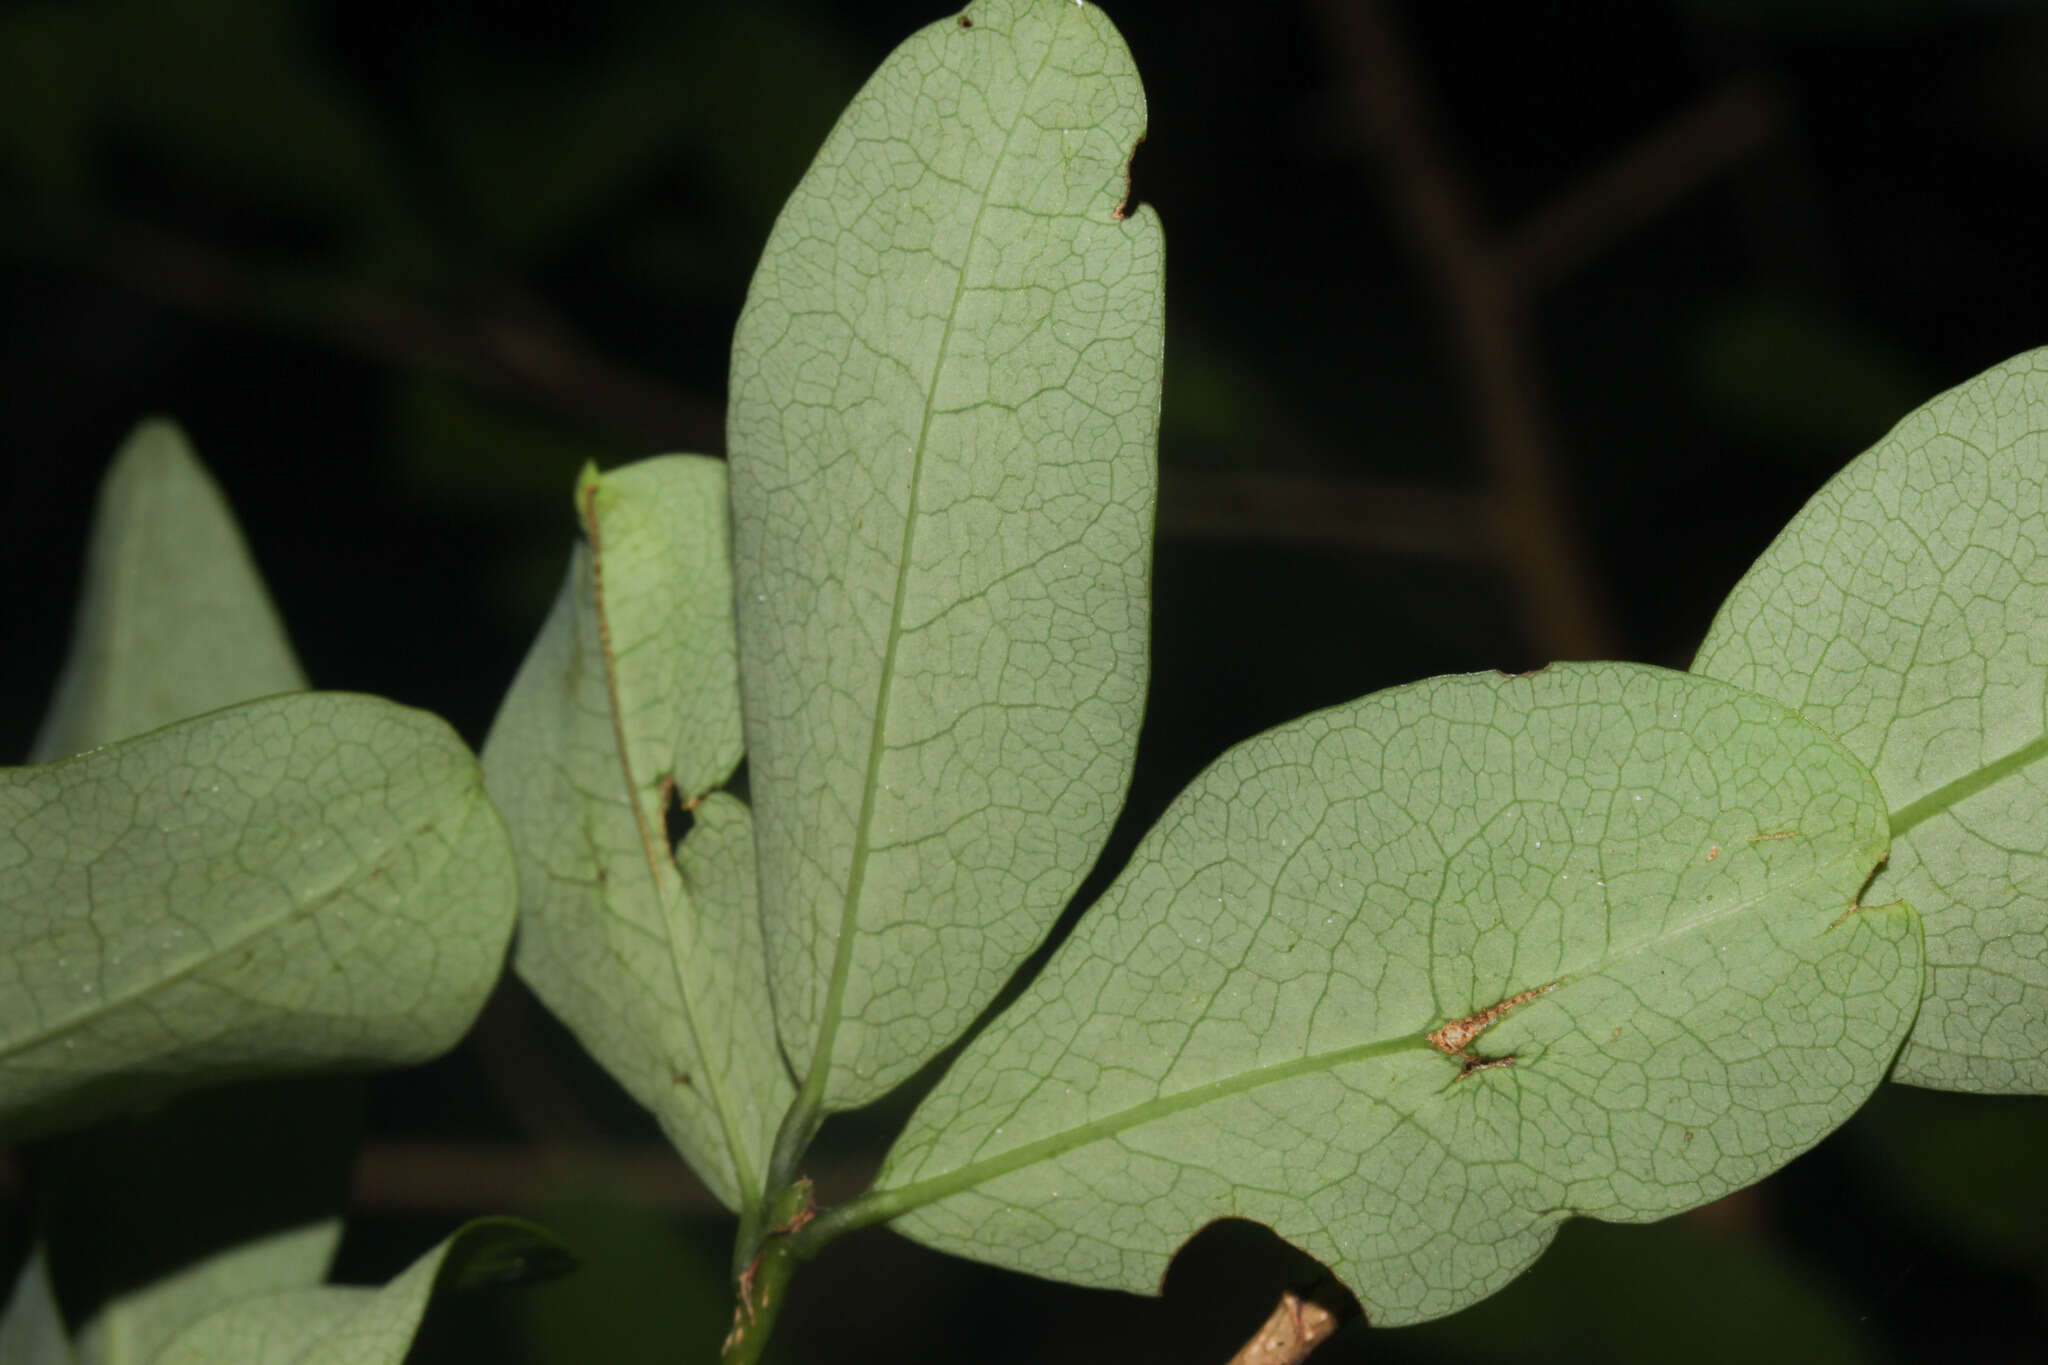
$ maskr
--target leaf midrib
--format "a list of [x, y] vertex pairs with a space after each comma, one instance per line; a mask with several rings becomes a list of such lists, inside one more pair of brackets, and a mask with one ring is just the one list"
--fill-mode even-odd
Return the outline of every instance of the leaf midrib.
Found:
[[604, 556], [598, 504], [598, 487], [593, 483], [585, 499], [585, 528], [590, 547], [590, 588], [618, 771], [634, 821], [662, 929], [666, 957], [690, 1037], [699, 1052], [698, 1065], [727, 1150], [743, 1212], [751, 1210], [760, 1198], [759, 1187], [718, 1068], [707, 1064], [706, 1033], [672, 927], [666, 904], [670, 895], [689, 896], [678, 871], [671, 887], [662, 867], [667, 859], [666, 839], [657, 843], [631, 759], [604, 582]]
[[2048, 731], [2020, 747], [1933, 790], [1893, 812], [1890, 817], [1892, 836], [1897, 839], [1932, 817], [1950, 811], [1961, 802], [2009, 777], [2015, 776], [2036, 763], [2048, 759]]
[[992, 186], [1008, 156], [1016, 127], [1025, 120], [1032, 93], [1049, 65], [1056, 42], [1049, 36], [1039, 66], [1026, 83], [1015, 117], [1005, 130], [1002, 146], [991, 160], [963, 252], [944, 328], [925, 393], [919, 434], [914, 448], [908, 500], [867, 761], [846, 890], [842, 902], [834, 957], [816, 1043], [797, 1107], [799, 1111], [817, 1112], [829, 1084], [846, 986], [851, 973], [881, 767], [887, 752], [886, 736], [914, 546], [924, 464], [940, 380], [946, 369], [959, 310], [980, 236]]
[[[1054, 1133], [993, 1157], [967, 1163], [948, 1172], [869, 1195], [824, 1218], [819, 1241], [838, 1232], [894, 1218], [922, 1206], [1147, 1123], [1298, 1076], [1413, 1050], [1433, 1051], [1426, 1032], [1421, 1029], [1394, 1037], [1340, 1048], [1250, 1070], [1146, 1101], [1105, 1117]], [[1806, 875], [1735, 900], [1662, 933], [1647, 936], [1584, 967], [1559, 975], [1543, 995], [1550, 1004], [1577, 983], [1598, 977], [1627, 960], [1662, 944], [1685, 938], [1731, 916], [1757, 908], [1766, 900], [1827, 876], [1844, 864], [1873, 868], [1883, 853], [1858, 849], [1815, 865]], [[1837, 918], [1823, 933], [1844, 922]]]

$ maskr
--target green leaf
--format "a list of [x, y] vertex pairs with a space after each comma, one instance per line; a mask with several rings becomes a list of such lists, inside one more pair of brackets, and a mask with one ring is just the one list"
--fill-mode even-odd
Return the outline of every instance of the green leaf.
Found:
[[75, 1359], [51, 1285], [45, 1255], [39, 1246], [24, 1264], [4, 1313], [0, 1313], [0, 1365], [73, 1365]]
[[515, 876], [504, 828], [485, 796], [479, 768], [457, 736], [438, 718], [368, 696], [300, 693], [231, 707], [58, 763], [0, 771], [0, 1141], [16, 1140], [218, 1080], [277, 1071], [414, 1062], [451, 1047], [474, 1017], [497, 976], [515, 911]]
[[1856, 892], [1885, 850], [1884, 806], [1866, 770], [1838, 744], [1776, 703], [1711, 681], [1638, 665], [1590, 664], [1526, 675], [1449, 677], [1395, 689], [1285, 725], [1232, 750], [1180, 795], [1119, 878], [1018, 1001], [973, 1042], [912, 1119], [870, 1197], [870, 1213], [937, 1247], [1053, 1278], [1136, 1291], [1153, 1291], [1177, 1245], [1215, 1217], [1264, 1221], [1332, 1268], [1383, 1326], [1441, 1316], [1488, 1294], [1530, 1263], [1569, 1213], [1644, 1222], [1711, 1200], [1774, 1170], [1842, 1122], [1878, 1083], [1910, 1021], [1920, 984], [1918, 924], [1907, 907], [1857, 908]]
[[198, 1319], [173, 1338], [154, 1363], [163, 1365], [402, 1365], [426, 1310], [436, 1293], [562, 1273], [573, 1261], [551, 1235], [532, 1224], [501, 1218], [472, 1221], [380, 1289], [329, 1286], [296, 1289], [245, 1298]]
[[253, 1241], [214, 1256], [108, 1303], [87, 1325], [78, 1340], [81, 1365], [148, 1365], [185, 1326], [235, 1301], [269, 1293], [318, 1285], [325, 1277], [342, 1233], [340, 1221], [334, 1218]]
[[102, 483], [72, 645], [48, 713], [31, 752], [32, 763], [57, 759], [258, 696], [304, 690], [308, 684], [225, 500], [175, 424], [157, 418], [140, 424], [118, 452]]
[[1895, 1074], [1898, 1080], [1947, 1089], [2048, 1093], [2048, 349], [2020, 356], [1930, 401], [1824, 487], [1763, 554], [1724, 604], [1694, 663], [1695, 671], [1734, 682], [1791, 704], [1869, 764], [1891, 808], [1892, 852], [1865, 899], [1906, 898], [1925, 916], [1928, 970], [1925, 1001]]
[[[723, 464], [703, 457], [677, 455], [582, 479], [577, 499], [589, 543], [578, 548], [560, 596], [504, 703], [483, 753], [487, 781], [515, 837], [523, 910], [515, 968], [603, 1066], [658, 1118], [677, 1148], [719, 1197], [736, 1210], [760, 1197], [769, 1143], [795, 1089], [777, 1049], [757, 907], [750, 816], [744, 804], [718, 789], [740, 762], [741, 741]], [[691, 825], [672, 850], [670, 828]]]
[[782, 1042], [806, 1079], [806, 1109], [851, 1106], [880, 1095], [961, 1032], [1044, 935], [1098, 852], [1125, 795], [1143, 699], [1161, 352], [1163, 246], [1157, 218], [1146, 209], [1125, 217], [1126, 164], [1144, 128], [1144, 97], [1128, 53], [1100, 10], [1062, 0], [985, 0], [907, 40], [853, 101], [775, 225], [735, 334], [729, 423], [741, 658], [768, 947]]

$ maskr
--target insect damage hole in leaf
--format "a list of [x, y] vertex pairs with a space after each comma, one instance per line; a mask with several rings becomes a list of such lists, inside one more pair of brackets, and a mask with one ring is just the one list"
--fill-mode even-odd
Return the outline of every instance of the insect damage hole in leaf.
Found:
[[672, 775], [663, 775], [659, 790], [659, 803], [662, 814], [665, 837], [672, 862], [678, 858], [681, 845], [695, 826], [695, 812], [700, 802], [700, 797], [684, 799]]
[[582, 476], [573, 502], [586, 542], [575, 550], [560, 593], [484, 745], [485, 776], [521, 851], [522, 916], [515, 967], [609, 1073], [657, 1117], [665, 1133], [723, 1203], [739, 1211], [759, 1197], [767, 1144], [791, 1088], [775, 1048], [755, 909], [750, 812], [728, 790], [741, 750], [723, 466], [702, 456], [667, 456]]

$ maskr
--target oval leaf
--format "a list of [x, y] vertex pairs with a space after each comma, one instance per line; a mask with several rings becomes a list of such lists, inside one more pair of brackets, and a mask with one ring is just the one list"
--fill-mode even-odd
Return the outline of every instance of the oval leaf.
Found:
[[175, 424], [159, 419], [140, 424], [117, 454], [102, 483], [71, 649], [31, 756], [32, 763], [54, 760], [255, 697], [304, 690], [308, 684], [227, 503]]
[[1233, 750], [1186, 789], [1038, 979], [964, 1054], [910, 1121], [871, 1198], [907, 1234], [956, 1253], [1083, 1284], [1152, 1291], [1179, 1243], [1219, 1216], [1261, 1220], [1331, 1266], [1382, 1325], [1440, 1316], [1484, 1296], [1530, 1262], [1569, 1213], [1646, 1221], [1713, 1199], [1772, 1171], [1844, 1120], [1880, 1080], [1918, 1002], [1920, 942], [1907, 908], [1856, 909], [1855, 893], [1885, 849], [1884, 807], [1866, 770], [1838, 744], [1779, 705], [1724, 685], [1646, 666], [1564, 665], [1530, 677], [1454, 676], [1400, 688], [1282, 726]]
[[853, 101], [775, 225], [735, 335], [729, 420], [741, 657], [768, 946], [782, 1042], [807, 1079], [811, 1107], [854, 1106], [883, 1092], [960, 1033], [1044, 935], [1100, 850], [1127, 789], [1144, 692], [1161, 353], [1163, 240], [1149, 210], [1125, 216], [1126, 165], [1144, 128], [1144, 96], [1127, 50], [1099, 9], [1062, 0], [986, 0], [911, 37]]
[[414, 1062], [444, 1051], [464, 1033], [496, 979], [512, 923], [516, 891], [509, 847], [472, 755], [438, 718], [365, 695], [301, 694], [245, 703], [54, 764], [0, 771], [0, 1138], [11, 1141], [219, 1079], [278, 1071]]
[[657, 1118], [684, 1158], [730, 1208], [758, 1199], [770, 1142], [795, 1089], [776, 1044], [757, 906], [751, 821], [745, 804], [713, 788], [730, 778], [740, 758], [739, 696], [733, 629], [724, 465], [708, 458], [679, 456], [647, 461], [606, 475], [586, 474], [577, 496], [589, 543], [578, 548], [559, 599], [507, 697], [482, 756], [488, 781], [516, 841], [523, 909], [515, 968], [600, 1063]]
[[1891, 809], [1892, 851], [1868, 898], [1905, 897], [1925, 916], [1928, 967], [1925, 1002], [1897, 1067], [1899, 1081], [1960, 1090], [2048, 1093], [2048, 349], [2016, 358], [1929, 402], [1823, 487], [1764, 554], [1725, 602], [1694, 664], [1695, 671], [1735, 682], [1794, 706], [1871, 766]]

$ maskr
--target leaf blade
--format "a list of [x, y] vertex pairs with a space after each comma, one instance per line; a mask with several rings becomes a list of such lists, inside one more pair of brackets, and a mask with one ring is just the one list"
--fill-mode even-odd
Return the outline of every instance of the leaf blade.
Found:
[[1155, 214], [1123, 214], [1128, 158], [1144, 127], [1143, 95], [1126, 49], [1097, 9], [1046, 0], [986, 0], [906, 41], [849, 107], [772, 232], [735, 337], [729, 424], [742, 670], [772, 978], [784, 1044], [828, 1109], [873, 1099], [959, 1033], [1041, 938], [1097, 853], [1127, 789], [1144, 688], [1161, 340], [1161, 240]]
[[424, 1059], [454, 1045], [494, 985], [512, 924], [514, 889], [510, 850], [471, 753], [439, 718], [372, 697], [294, 693], [223, 709], [61, 762], [0, 771], [0, 1126], [11, 1141], [200, 1084], [280, 1070], [395, 1064]]
[[[1661, 1217], [1758, 1178], [1839, 1124], [1881, 1079], [1918, 999], [1918, 928], [1904, 906], [1845, 913], [1884, 846], [1884, 806], [1866, 771], [1838, 744], [1768, 700], [1644, 666], [1578, 664], [1523, 678], [1445, 678], [1396, 689], [1283, 726], [1228, 753], [1176, 800], [1124, 873], [1013, 1007], [976, 1039], [912, 1119], [869, 1198], [914, 1239], [1042, 1276], [1150, 1291], [1179, 1243], [1216, 1216], [1262, 1220], [1332, 1267], [1383, 1325], [1441, 1316], [1495, 1289], [1539, 1252], [1568, 1211], [1625, 1221]], [[1431, 1035], [1501, 1006], [1456, 1057], [1431, 1045]]]
[[1965, 1091], [2048, 1093], [2048, 780], [2048, 435], [2048, 350], [2012, 359], [1927, 403], [1827, 484], [1773, 542], [1726, 600], [1693, 664], [1694, 670], [1752, 688], [1795, 707], [1869, 763], [1893, 810], [1893, 853], [1869, 895], [1907, 898], [1926, 916], [1928, 994], [1895, 1076], [1906, 1082]]
[[308, 683], [224, 496], [174, 423], [157, 418], [137, 425], [102, 479], [73, 639], [48, 712], [31, 751], [30, 762], [47, 762], [258, 696], [306, 690]]
[[249, 1296], [196, 1319], [174, 1335], [157, 1359], [157, 1365], [212, 1365], [223, 1360], [244, 1365], [403, 1365], [426, 1311], [437, 1293], [470, 1285], [557, 1274], [573, 1262], [564, 1248], [542, 1228], [513, 1218], [473, 1220], [424, 1255], [381, 1288], [319, 1286]]
[[[757, 909], [751, 817], [744, 803], [719, 789], [739, 763], [741, 739], [723, 465], [703, 457], [675, 455], [584, 478], [577, 493], [588, 542], [577, 549], [560, 597], [503, 705], [483, 754], [486, 777], [516, 839], [523, 917], [514, 967], [600, 1063], [657, 1118], [680, 1153], [727, 1205], [737, 1210], [759, 1199], [769, 1143], [795, 1089], [777, 1050]], [[686, 816], [692, 827], [671, 850], [666, 825]]]
[[148, 1365], [185, 1326], [241, 1298], [320, 1285], [343, 1235], [340, 1219], [328, 1219], [240, 1244], [120, 1296], [104, 1305], [82, 1329], [77, 1343], [82, 1365]]

